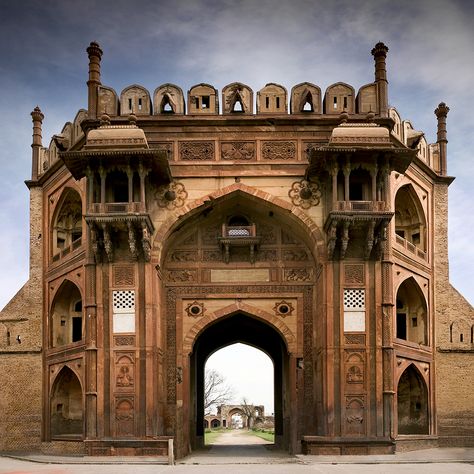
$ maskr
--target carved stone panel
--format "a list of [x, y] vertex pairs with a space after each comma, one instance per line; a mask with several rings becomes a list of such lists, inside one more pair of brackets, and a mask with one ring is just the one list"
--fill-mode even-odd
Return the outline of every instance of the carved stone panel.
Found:
[[312, 268], [296, 268], [292, 269], [285, 269], [284, 274], [284, 280], [287, 281], [300, 282], [311, 281], [313, 277], [313, 272]]
[[262, 159], [267, 160], [292, 160], [296, 159], [296, 143], [289, 141], [263, 141], [261, 147], [261, 153]]
[[356, 387], [359, 391], [365, 386], [365, 351], [360, 351], [346, 350], [345, 353], [344, 372], [345, 370], [345, 382], [352, 388]]
[[359, 436], [364, 436], [366, 431], [365, 408], [365, 404], [364, 395], [345, 396], [345, 402], [344, 430], [346, 435], [358, 437]]
[[191, 262], [199, 260], [198, 259], [198, 252], [193, 250], [175, 250], [169, 255], [169, 259], [171, 262], [180, 263]]
[[115, 421], [116, 433], [118, 437], [134, 436], [134, 423], [135, 419], [134, 402], [134, 396], [129, 396], [125, 397], [115, 397]]
[[242, 142], [223, 142], [221, 145], [221, 159], [223, 160], [244, 161], [255, 160], [256, 156], [255, 149], [255, 142], [248, 142], [244, 141]]
[[133, 390], [135, 383], [134, 357], [132, 353], [122, 354], [115, 355], [117, 359], [115, 366], [115, 384], [117, 390]]
[[189, 161], [189, 160], [204, 161], [214, 160], [215, 158], [214, 142], [202, 142], [179, 142], [179, 159]]
[[135, 286], [134, 269], [134, 265], [113, 265], [113, 285], [116, 287], [131, 286]]
[[364, 272], [364, 264], [344, 264], [344, 278], [345, 284], [352, 285], [350, 284], [359, 285], [364, 285], [365, 281]]

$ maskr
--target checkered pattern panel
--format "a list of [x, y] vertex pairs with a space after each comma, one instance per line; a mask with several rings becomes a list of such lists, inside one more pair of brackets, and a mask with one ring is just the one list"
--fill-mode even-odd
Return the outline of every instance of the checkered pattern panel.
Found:
[[119, 290], [117, 291], [113, 291], [113, 312], [116, 313], [120, 312], [121, 313], [125, 312], [129, 313], [133, 313], [135, 310], [135, 290]]
[[365, 311], [365, 289], [344, 289], [344, 311]]

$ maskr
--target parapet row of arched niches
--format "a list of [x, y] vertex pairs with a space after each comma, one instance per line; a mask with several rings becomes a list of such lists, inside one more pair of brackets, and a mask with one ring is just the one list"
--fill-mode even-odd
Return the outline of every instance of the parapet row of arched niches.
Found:
[[[110, 87], [100, 86], [98, 92], [98, 114], [105, 113], [112, 116], [133, 114], [138, 115], [191, 114], [219, 114], [219, 102], [218, 91], [211, 85], [202, 83], [194, 86], [188, 91], [186, 104], [183, 92], [178, 86], [168, 83], [160, 86], [154, 91], [152, 100], [147, 89], [138, 85], [129, 86], [122, 91], [119, 98], [116, 92]], [[339, 82], [329, 86], [322, 99], [321, 89], [312, 83], [304, 82], [293, 87], [290, 96], [290, 113], [339, 114], [343, 112], [364, 114], [377, 111], [377, 102], [376, 83], [361, 86], [356, 97], [354, 88], [347, 84]], [[245, 84], [234, 82], [222, 88], [222, 114], [245, 114], [250, 115], [254, 113], [253, 90]], [[256, 114], [288, 114], [287, 90], [283, 86], [273, 83], [269, 83], [256, 93]]]

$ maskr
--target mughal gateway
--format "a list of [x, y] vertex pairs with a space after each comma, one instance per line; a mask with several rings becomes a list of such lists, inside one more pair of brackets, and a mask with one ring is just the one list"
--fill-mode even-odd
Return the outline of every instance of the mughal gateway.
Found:
[[27, 184], [30, 195], [30, 279], [0, 313], [0, 450], [101, 455], [166, 455], [170, 439], [179, 458], [204, 444], [204, 364], [211, 353], [239, 341], [268, 353], [274, 364], [275, 444], [290, 453], [333, 454], [371, 454], [433, 446], [474, 445], [474, 308], [449, 284], [447, 228], [448, 187], [453, 180], [447, 173], [447, 105], [441, 102], [436, 109], [437, 141], [432, 144], [389, 104], [386, 62], [388, 48], [380, 42], [373, 49], [375, 80], [357, 90], [340, 81], [324, 90], [309, 81], [293, 86], [289, 94], [283, 86], [271, 82], [257, 92], [237, 81], [218, 91], [210, 84], [197, 84], [185, 94], [176, 84], [161, 84], [153, 93], [135, 84], [118, 93], [101, 82], [102, 49], [94, 41], [87, 49], [89, 64], [87, 109], [81, 109], [45, 147], [42, 140], [43, 113], [38, 107], [33, 110], [32, 172]]

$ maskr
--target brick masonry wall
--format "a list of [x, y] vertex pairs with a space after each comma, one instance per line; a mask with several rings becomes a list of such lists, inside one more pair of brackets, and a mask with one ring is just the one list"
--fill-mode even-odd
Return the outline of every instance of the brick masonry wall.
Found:
[[[41, 443], [42, 357], [42, 277], [42, 189], [33, 187], [30, 192], [30, 278], [0, 313], [0, 322], [3, 332], [0, 341], [0, 451], [38, 451]], [[7, 337], [7, 330], [10, 334], [10, 338]]]

